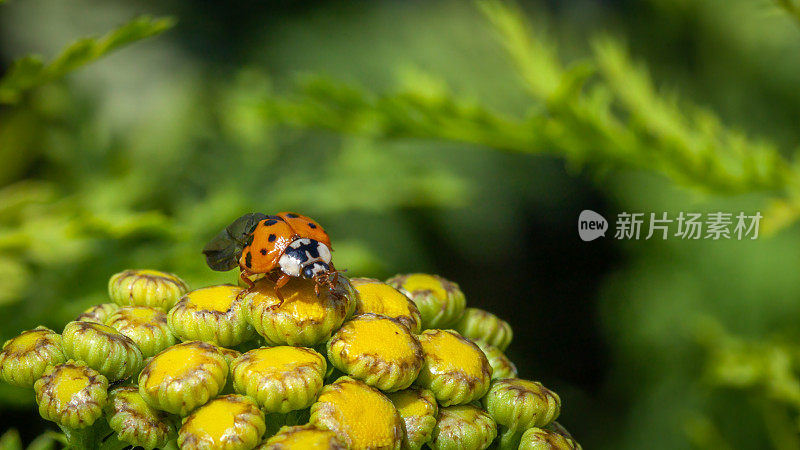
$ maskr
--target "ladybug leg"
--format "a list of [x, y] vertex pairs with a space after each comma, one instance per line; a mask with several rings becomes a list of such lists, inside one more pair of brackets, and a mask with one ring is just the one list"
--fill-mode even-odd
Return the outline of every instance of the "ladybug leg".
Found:
[[271, 307], [272, 308], [276, 308], [280, 307], [283, 303], [284, 299], [280, 291], [280, 289], [286, 285], [291, 278], [291, 276], [284, 273], [282, 273], [277, 279], [275, 283], [275, 295], [280, 300], [278, 304]]
[[245, 271], [241, 271], [243, 272], [240, 272], [240, 279], [248, 286], [248, 290], [253, 288], [255, 284], [249, 277], [249, 273]]

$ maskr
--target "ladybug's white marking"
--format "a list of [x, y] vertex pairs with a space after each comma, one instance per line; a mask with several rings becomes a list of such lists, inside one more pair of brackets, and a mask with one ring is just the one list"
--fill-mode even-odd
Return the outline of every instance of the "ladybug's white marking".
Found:
[[279, 265], [281, 269], [285, 274], [296, 277], [313, 278], [318, 275], [330, 270], [331, 253], [327, 245], [315, 240], [306, 238], [301, 238], [294, 241], [289, 245], [279, 260]]

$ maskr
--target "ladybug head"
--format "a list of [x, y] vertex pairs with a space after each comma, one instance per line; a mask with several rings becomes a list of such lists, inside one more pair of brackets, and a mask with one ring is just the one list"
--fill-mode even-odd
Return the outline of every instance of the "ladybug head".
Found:
[[307, 238], [301, 238], [293, 241], [287, 248], [279, 260], [279, 264], [282, 271], [288, 275], [298, 277], [313, 279], [330, 270], [331, 254], [330, 249], [324, 244], [318, 241]]
[[203, 249], [208, 266], [213, 270], [220, 271], [228, 271], [238, 266], [239, 259], [244, 248], [248, 245], [253, 231], [259, 222], [267, 218], [267, 215], [259, 213], [251, 213], [241, 216], [215, 236]]

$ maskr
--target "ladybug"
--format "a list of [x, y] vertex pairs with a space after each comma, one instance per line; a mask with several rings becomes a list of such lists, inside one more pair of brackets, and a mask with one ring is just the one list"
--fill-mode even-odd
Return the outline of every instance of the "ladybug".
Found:
[[275, 282], [276, 295], [282, 300], [279, 290], [293, 277], [299, 277], [315, 280], [315, 291], [319, 296], [319, 286], [324, 285], [332, 286], [336, 282], [337, 274], [331, 261], [331, 244], [329, 236], [321, 226], [311, 218], [292, 212], [282, 212], [275, 215], [252, 213], [241, 216], [223, 230], [204, 247], [203, 252], [210, 269], [218, 271], [227, 271], [239, 266], [241, 279], [251, 288], [254, 284], [249, 277], [255, 274], [269, 274]]

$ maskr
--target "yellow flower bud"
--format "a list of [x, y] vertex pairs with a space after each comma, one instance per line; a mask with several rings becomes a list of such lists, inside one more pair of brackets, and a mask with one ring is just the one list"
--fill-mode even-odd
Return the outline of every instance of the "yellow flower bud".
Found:
[[65, 362], [67, 358], [63, 350], [61, 336], [45, 327], [38, 327], [32, 330], [26, 331], [8, 341], [3, 345], [3, 349], [0, 353], [0, 376], [5, 381], [10, 384], [22, 387], [32, 387], [35, 381], [41, 377], [49, 365], [55, 365]]
[[310, 424], [297, 426], [284, 426], [274, 435], [256, 449], [261, 450], [309, 449], [325, 450], [345, 450], [347, 448], [336, 436], [332, 431], [319, 429]]
[[110, 326], [129, 338], [137, 345], [142, 352], [144, 358], [148, 358], [153, 356], [168, 347], [175, 344], [176, 340], [169, 328], [167, 321], [167, 316], [161, 309], [143, 306], [126, 306], [111, 314], [106, 321], [106, 325]]
[[316, 403], [312, 404], [310, 422], [317, 427], [333, 431], [340, 440], [353, 450], [370, 449], [401, 449], [403, 437], [403, 422], [390, 400], [376, 389], [349, 377], [342, 377], [335, 382], [324, 387]]
[[328, 356], [332, 364], [341, 371], [374, 387], [389, 392], [407, 388], [417, 377], [423, 362], [421, 347], [416, 337], [399, 320], [385, 316], [368, 313], [357, 316], [347, 322], [336, 332], [328, 343], [327, 350]]
[[259, 280], [244, 296], [249, 320], [255, 329], [266, 341], [269, 345], [289, 345], [313, 347], [326, 341], [334, 330], [340, 327], [345, 320], [352, 315], [355, 308], [357, 293], [344, 276], [339, 276], [336, 285], [332, 291], [326, 286], [320, 287], [320, 296], [315, 295], [315, 281], [299, 278], [292, 278], [280, 291], [283, 298], [283, 302], [276, 296], [274, 282], [266, 278]]
[[235, 360], [231, 365], [235, 391], [252, 397], [267, 413], [283, 413], [309, 407], [315, 400], [322, 387], [327, 364], [323, 356], [311, 349], [299, 347], [281, 346], [255, 349], [247, 352]]
[[66, 325], [62, 334], [63, 346], [66, 354], [73, 359], [86, 362], [88, 366], [98, 371], [112, 382], [125, 379], [137, 373], [142, 365], [143, 356], [140, 349], [131, 339], [109, 326], [87, 321], [73, 321]]
[[390, 399], [397, 409], [405, 424], [406, 436], [404, 447], [414, 450], [418, 450], [431, 440], [432, 434], [437, 421], [438, 405], [434, 396], [430, 390], [416, 387], [412, 387], [404, 390], [395, 392], [388, 395]]
[[228, 373], [228, 365], [224, 357], [217, 347], [204, 342], [192, 341], [170, 347], [153, 357], [140, 373], [138, 379], [139, 391], [146, 402], [154, 408], [183, 416], [220, 393], [225, 385]]
[[426, 330], [419, 337], [424, 357], [424, 364], [415, 383], [432, 391], [442, 406], [465, 404], [482, 397], [487, 392], [491, 379], [492, 369], [484, 353], [472, 342], [451, 330]]
[[65, 427], [75, 429], [89, 427], [101, 416], [107, 399], [108, 382], [105, 376], [86, 366], [83, 362], [71, 360], [63, 364], [48, 367], [43, 376], [35, 382], [34, 387], [40, 414], [43, 418], [57, 423]]
[[388, 284], [398, 289], [415, 303], [420, 313], [422, 322], [422, 329], [449, 328], [460, 318], [464, 311], [466, 302], [464, 295], [457, 284], [436, 275], [416, 273], [415, 274], [399, 275], [387, 280]]
[[182, 426], [179, 432], [178, 441], [181, 450], [248, 450], [254, 448], [260, 441], [266, 429], [263, 413], [251, 398], [239, 395], [226, 395], [213, 400], [199, 408], [183, 420]]
[[171, 419], [166, 413], [157, 410], [148, 405], [141, 396], [137, 386], [120, 386], [109, 391], [109, 398], [106, 407], [106, 414], [110, 428], [117, 433], [118, 439], [134, 446], [143, 447], [149, 450], [166, 446], [167, 442], [174, 437], [176, 431]]
[[123, 306], [149, 306], [159, 308], [165, 311], [170, 309], [189, 289], [187, 284], [174, 274], [152, 270], [126, 270], [112, 276], [109, 282], [109, 296], [116, 303]]
[[394, 318], [407, 327], [411, 332], [416, 334], [421, 331], [421, 320], [420, 313], [416, 304], [395, 288], [377, 279], [365, 278], [354, 278], [350, 281], [359, 293], [359, 298], [356, 308], [356, 315], [371, 313], [382, 315]]
[[228, 285], [221, 285], [198, 289], [185, 294], [170, 311], [168, 317], [170, 327], [174, 334], [183, 341], [198, 340], [207, 342], [224, 347], [236, 346], [250, 339], [254, 336], [253, 328], [247, 323], [243, 301], [239, 298], [244, 288]]

